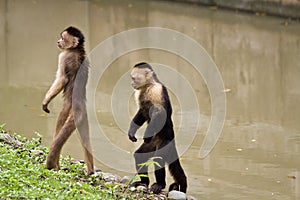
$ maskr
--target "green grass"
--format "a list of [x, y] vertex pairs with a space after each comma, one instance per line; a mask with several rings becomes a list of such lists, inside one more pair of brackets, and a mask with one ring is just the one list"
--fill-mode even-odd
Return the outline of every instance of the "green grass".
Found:
[[[60, 162], [61, 168], [66, 170], [55, 171], [45, 169], [45, 162], [49, 149], [41, 145], [41, 136], [31, 139], [27, 139], [16, 134], [9, 134], [2, 129], [4, 125], [0, 125], [0, 199], [103, 199], [107, 200], [114, 199], [124, 199], [128, 200], [135, 199], [154, 199], [154, 194], [147, 194], [140, 192], [131, 192], [131, 191], [126, 184], [114, 183], [109, 183], [102, 179], [101, 173], [89, 176], [84, 176], [85, 165], [80, 163], [72, 163], [70, 157], [61, 157]], [[161, 195], [158, 199], [164, 199]]]

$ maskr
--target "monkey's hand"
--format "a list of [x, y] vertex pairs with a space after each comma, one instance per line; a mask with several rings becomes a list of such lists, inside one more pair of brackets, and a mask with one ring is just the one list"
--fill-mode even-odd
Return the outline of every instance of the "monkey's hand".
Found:
[[50, 113], [50, 110], [48, 108], [48, 104], [44, 104], [43, 103], [42, 108], [46, 113]]
[[135, 136], [133, 135], [128, 134], [129, 138], [132, 142], [136, 142], [137, 140]]
[[135, 135], [137, 131], [140, 126], [138, 125], [133, 121], [132, 121], [130, 125], [130, 127], [128, 133], [129, 138], [132, 142], [136, 142], [137, 140], [135, 136]]

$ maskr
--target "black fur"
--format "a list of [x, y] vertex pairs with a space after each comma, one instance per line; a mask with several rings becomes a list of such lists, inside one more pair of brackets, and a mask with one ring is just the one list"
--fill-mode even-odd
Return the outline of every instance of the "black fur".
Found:
[[83, 45], [85, 41], [85, 38], [83, 34], [78, 28], [71, 26], [67, 28], [63, 31], [66, 31], [71, 35], [78, 38], [79, 46]]
[[[165, 164], [169, 164], [169, 170], [175, 181], [169, 188], [171, 190], [179, 190], [182, 192], [186, 193], [187, 185], [187, 181], [186, 176], [180, 164], [174, 138], [173, 122], [171, 118], [172, 112], [172, 108], [166, 87], [158, 80], [151, 66], [146, 63], [139, 63], [133, 67], [135, 67], [140, 69], [147, 68], [152, 71], [156, 82], [162, 85], [162, 93], [157, 95], [161, 95], [161, 100], [160, 105], [163, 109], [166, 116], [165, 122], [160, 130], [156, 131], [157, 126], [153, 124], [153, 120], [157, 120], [157, 124], [161, 120], [151, 119], [151, 109], [158, 107], [146, 97], [147, 93], [147, 90], [141, 91], [139, 98], [139, 109], [131, 123], [129, 131], [129, 135], [132, 137], [140, 126], [141, 126], [147, 121], [148, 125], [146, 131], [145, 130], [144, 142], [135, 153], [136, 169], [141, 176], [142, 174], [141, 181], [138, 183], [148, 185], [149, 183], [149, 178], [147, 177], [148, 173], [148, 168], [145, 166], [140, 166], [138, 165], [145, 162], [152, 157], [161, 157], [162, 159], [158, 158], [154, 160], [159, 163], [161, 167], [156, 166], [155, 172], [156, 182], [149, 189], [155, 193], [160, 193], [162, 189], [166, 187], [165, 176]], [[146, 133], [150, 125], [155, 127], [149, 130], [154, 132], [150, 135]], [[157, 108], [158, 111], [161, 108]]]

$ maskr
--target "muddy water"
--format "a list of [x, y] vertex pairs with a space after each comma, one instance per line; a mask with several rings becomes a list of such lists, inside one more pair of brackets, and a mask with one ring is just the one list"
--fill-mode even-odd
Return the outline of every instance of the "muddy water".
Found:
[[[162, 64], [155, 67], [161, 80], [169, 87], [174, 109], [174, 119], [177, 136], [177, 145], [182, 155], [181, 161], [188, 176], [188, 193], [200, 199], [300, 199], [300, 108], [298, 104], [300, 99], [300, 66], [299, 62], [300, 48], [300, 23], [291, 22], [278, 18], [266, 17], [204, 8], [192, 5], [152, 1], [67, 1], [48, 2], [44, 1], [8, 1], [0, 0], [0, 87], [0, 123], [6, 123], [6, 128], [33, 138], [35, 131], [43, 135], [43, 140], [46, 145], [50, 144], [57, 116], [62, 104], [60, 95], [50, 104], [51, 114], [46, 116], [41, 110], [40, 105], [46, 91], [53, 80], [56, 70], [58, 50], [55, 46], [60, 31], [67, 26], [72, 25], [80, 27], [87, 36], [87, 48], [90, 53], [100, 42], [115, 34], [129, 29], [148, 26], [169, 28], [188, 35], [202, 45], [214, 60], [223, 78], [227, 100], [227, 112], [225, 124], [220, 139], [211, 154], [204, 159], [200, 159], [199, 151], [211, 119], [211, 100], [205, 81], [190, 63], [180, 57], [169, 52], [155, 49], [143, 49], [127, 53], [108, 64], [100, 79], [96, 88], [94, 112], [98, 121], [92, 121], [91, 127], [100, 125], [106, 139], [96, 138], [98, 133], [92, 133], [97, 165], [102, 169], [124, 175], [133, 167], [132, 153], [140, 144], [133, 144], [127, 139], [126, 132], [129, 121], [136, 109], [133, 99], [128, 72], [133, 64], [142, 60]], [[84, 158], [75, 133], [66, 145], [63, 153], [79, 159]], [[196, 130], [191, 134], [195, 124], [185, 122], [195, 121], [194, 115], [200, 113]], [[182, 146], [187, 143], [186, 137], [194, 137], [187, 151]], [[105, 149], [103, 141], [108, 141], [114, 145], [114, 149]], [[192, 104], [196, 101], [198, 107], [183, 107], [183, 101]], [[128, 154], [125, 156], [115, 156], [120, 149]], [[107, 164], [107, 160], [113, 160], [116, 165]], [[189, 51], [183, 46], [184, 51]]]

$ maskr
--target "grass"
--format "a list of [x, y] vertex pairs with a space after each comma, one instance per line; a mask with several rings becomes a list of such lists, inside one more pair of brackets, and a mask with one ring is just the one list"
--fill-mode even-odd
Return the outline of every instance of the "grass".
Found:
[[121, 199], [127, 200], [136, 199], [167, 199], [162, 195], [157, 195], [135, 191], [131, 190], [128, 185], [115, 182], [106, 182], [102, 177], [101, 173], [96, 173], [90, 176], [84, 176], [85, 164], [77, 162], [75, 164], [70, 157], [60, 157], [60, 163], [63, 170], [55, 171], [45, 169], [45, 163], [46, 157], [49, 151], [47, 147], [41, 145], [41, 138], [38, 134], [37, 138], [27, 139], [19, 135], [8, 133], [3, 129], [4, 125], [0, 125], [0, 199], [106, 199], [104, 200]]

